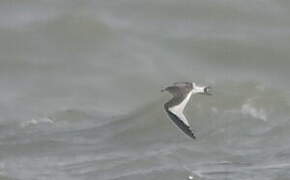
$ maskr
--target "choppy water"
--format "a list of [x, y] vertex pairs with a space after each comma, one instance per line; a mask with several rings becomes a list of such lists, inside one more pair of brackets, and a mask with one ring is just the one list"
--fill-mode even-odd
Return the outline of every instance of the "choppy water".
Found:
[[[227, 0], [116, 0], [81, 0], [77, 1], [59, 0], [1, 0], [0, 6], [0, 179], [11, 180], [90, 180], [180, 180], [187, 179], [189, 175], [201, 180], [290, 180], [290, 87], [289, 83], [290, 51], [290, 4], [286, 1], [254, 0], [250, 1], [240, 0], [233, 1]], [[213, 86], [214, 97], [194, 96], [186, 109], [187, 116], [196, 133], [197, 140], [193, 141], [180, 132], [170, 121], [163, 110], [163, 104], [171, 97], [167, 94], [159, 92], [161, 88], [175, 81], [192, 81]]]

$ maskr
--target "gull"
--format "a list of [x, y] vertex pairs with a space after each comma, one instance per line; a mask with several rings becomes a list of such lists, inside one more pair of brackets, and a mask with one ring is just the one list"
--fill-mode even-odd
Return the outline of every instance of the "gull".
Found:
[[211, 95], [210, 91], [212, 87], [206, 86], [198, 86], [193, 82], [177, 82], [170, 86], [165, 88], [160, 91], [162, 92], [167, 91], [174, 97], [164, 104], [164, 107], [166, 112], [170, 118], [176, 125], [178, 127], [186, 134], [193, 139], [197, 139], [196, 138], [194, 134], [191, 129], [190, 125], [187, 119], [183, 113], [184, 109], [190, 98], [193, 94], [196, 94]]

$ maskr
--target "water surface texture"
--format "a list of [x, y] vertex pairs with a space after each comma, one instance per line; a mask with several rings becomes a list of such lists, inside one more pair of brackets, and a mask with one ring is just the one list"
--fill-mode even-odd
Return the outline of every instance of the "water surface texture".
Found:
[[[290, 180], [290, 70], [290, 3], [285, 0], [117, 0], [1, 0], [0, 5], [0, 179], [9, 180], [184, 180], [191, 176], [195, 179], [205, 180]], [[193, 96], [185, 111], [198, 139], [193, 141], [176, 128], [163, 110], [163, 104], [170, 98], [169, 94], [159, 92], [162, 88], [176, 81], [194, 81], [198, 84], [212, 85], [214, 96]]]

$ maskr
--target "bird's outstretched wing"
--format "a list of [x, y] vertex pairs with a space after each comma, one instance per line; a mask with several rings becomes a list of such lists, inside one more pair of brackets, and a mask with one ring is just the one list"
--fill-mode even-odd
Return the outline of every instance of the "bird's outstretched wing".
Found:
[[164, 107], [168, 115], [173, 122], [186, 134], [192, 138], [195, 139], [195, 138], [194, 134], [190, 128], [190, 125], [188, 121], [183, 113], [185, 107], [191, 97], [192, 91], [185, 96], [176, 96], [166, 103], [165, 103]]
[[190, 137], [194, 139], [196, 139], [195, 135], [194, 134], [190, 128], [190, 127], [187, 120], [184, 115], [183, 116], [185, 119], [182, 120], [180, 117], [169, 110], [165, 108], [166, 111], [171, 120], [186, 134]]

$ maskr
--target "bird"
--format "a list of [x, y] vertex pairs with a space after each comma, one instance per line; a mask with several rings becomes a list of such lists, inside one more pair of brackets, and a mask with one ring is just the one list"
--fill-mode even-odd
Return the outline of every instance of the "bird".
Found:
[[176, 82], [172, 85], [162, 89], [161, 92], [167, 91], [168, 92], [173, 96], [169, 101], [164, 104], [164, 108], [166, 112], [169, 117], [175, 124], [178, 127], [187, 135], [193, 139], [196, 139], [196, 137], [192, 130], [188, 121], [183, 112], [190, 98], [193, 94], [212, 95], [211, 92], [211, 87], [209, 86], [197, 86], [195, 82]]

